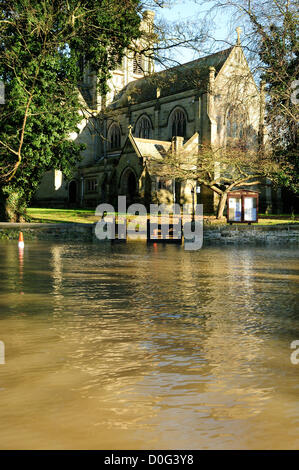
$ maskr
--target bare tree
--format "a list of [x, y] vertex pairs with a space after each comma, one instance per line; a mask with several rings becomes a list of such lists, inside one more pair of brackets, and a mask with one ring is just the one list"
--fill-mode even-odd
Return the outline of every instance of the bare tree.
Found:
[[258, 152], [247, 149], [244, 140], [240, 139], [232, 145], [229, 145], [223, 148], [213, 148], [207, 145], [200, 145], [195, 148], [193, 152], [184, 149], [176, 150], [173, 147], [162, 159], [151, 164], [151, 171], [162, 178], [171, 179], [178, 181], [184, 181], [191, 180], [208, 188], [216, 194], [218, 199], [217, 218], [222, 219], [228, 192], [236, 188], [252, 186], [261, 184], [266, 177], [275, 180], [277, 174], [279, 170], [279, 164], [272, 159], [270, 155], [265, 152]]
[[262, 2], [257, 0], [197, 0], [197, 4], [204, 5], [208, 8], [208, 16], [212, 18], [222, 12], [228, 12], [232, 17], [231, 26], [242, 25], [244, 32], [242, 44], [254, 68], [255, 73], [265, 82], [266, 101], [265, 118], [268, 129], [269, 140], [271, 144], [273, 157], [281, 163], [282, 170], [280, 183], [290, 188], [298, 194], [299, 154], [298, 150], [299, 136], [298, 124], [299, 120], [298, 97], [299, 84], [298, 79], [299, 75], [298, 4], [297, 0], [266, 0]]

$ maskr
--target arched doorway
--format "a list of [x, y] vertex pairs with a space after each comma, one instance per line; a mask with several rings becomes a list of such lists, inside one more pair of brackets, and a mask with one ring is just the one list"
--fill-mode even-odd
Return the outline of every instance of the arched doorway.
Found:
[[77, 201], [77, 182], [74, 180], [69, 183], [69, 189], [68, 187], [69, 193], [69, 202], [72, 203], [76, 203]]
[[136, 195], [136, 178], [134, 173], [132, 172], [130, 172], [128, 177], [127, 190], [128, 195], [132, 201]]
[[108, 178], [107, 174], [105, 174], [103, 180], [101, 184], [101, 202], [105, 203], [109, 202], [107, 201], [108, 191]]
[[136, 198], [137, 194], [137, 179], [135, 174], [133, 170], [132, 170], [128, 168], [123, 172], [123, 174], [121, 178], [121, 186], [120, 184], [121, 194], [122, 194], [126, 195], [127, 199], [127, 203], [128, 205], [134, 202]]

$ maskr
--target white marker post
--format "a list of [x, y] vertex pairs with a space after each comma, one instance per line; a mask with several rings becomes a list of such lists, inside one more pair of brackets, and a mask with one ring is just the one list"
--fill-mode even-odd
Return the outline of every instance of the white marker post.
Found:
[[24, 248], [24, 242], [23, 233], [21, 232], [20, 231], [19, 236], [18, 247], [22, 249]]

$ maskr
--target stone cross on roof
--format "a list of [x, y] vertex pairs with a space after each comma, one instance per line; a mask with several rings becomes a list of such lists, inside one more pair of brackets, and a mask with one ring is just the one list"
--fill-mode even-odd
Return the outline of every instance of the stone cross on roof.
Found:
[[241, 43], [240, 37], [242, 32], [242, 28], [238, 26], [236, 29], [237, 35], [237, 45], [240, 45]]

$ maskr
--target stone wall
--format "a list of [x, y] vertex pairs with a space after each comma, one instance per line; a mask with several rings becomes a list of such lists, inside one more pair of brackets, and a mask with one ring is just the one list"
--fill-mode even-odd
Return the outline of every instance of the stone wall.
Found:
[[[246, 225], [225, 225], [210, 227], [204, 227], [204, 245], [215, 244], [268, 244], [295, 245], [299, 244], [299, 224], [279, 224], [270, 226], [254, 225], [250, 226]], [[96, 241], [94, 230], [95, 224], [65, 223], [54, 224], [30, 223], [25, 224], [19, 223], [0, 223], [0, 238], [5, 240], [12, 239], [17, 240], [20, 231], [23, 232], [25, 240], [53, 240], [62, 241], [67, 240], [90, 241]]]
[[278, 224], [276, 225], [231, 225], [224, 225], [206, 228], [204, 228], [204, 244], [213, 244], [217, 243], [226, 244], [281, 244], [285, 245], [292, 244], [299, 244], [299, 224]]
[[29, 240], [54, 240], [61, 241], [68, 240], [91, 241], [94, 236], [94, 224], [68, 223], [28, 223], [24, 224], [20, 223], [0, 223], [0, 239], [9, 240], [18, 240], [19, 232], [22, 231], [24, 236], [24, 241]]

